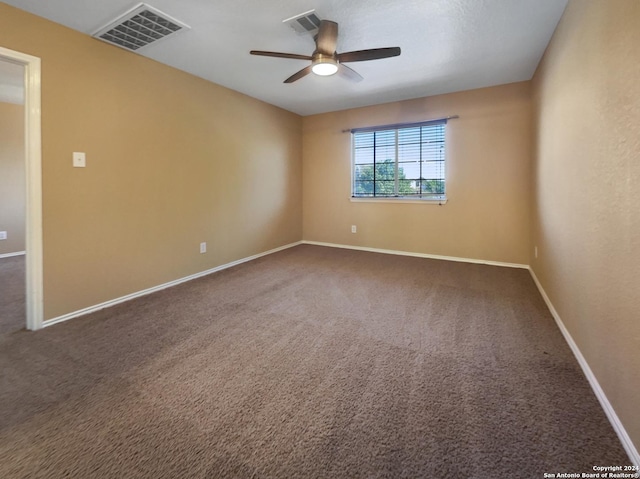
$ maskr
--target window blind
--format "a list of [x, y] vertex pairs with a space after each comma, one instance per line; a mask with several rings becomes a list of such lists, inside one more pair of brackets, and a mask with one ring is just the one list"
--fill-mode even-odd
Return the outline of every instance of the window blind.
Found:
[[431, 199], [445, 199], [445, 133], [446, 119], [421, 123], [406, 124], [398, 127], [367, 128], [352, 130], [353, 150], [353, 174], [352, 197], [401, 197]]

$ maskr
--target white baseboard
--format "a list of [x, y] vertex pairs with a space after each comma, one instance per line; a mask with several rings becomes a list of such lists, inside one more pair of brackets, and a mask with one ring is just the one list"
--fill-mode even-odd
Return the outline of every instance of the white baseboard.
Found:
[[606, 396], [593, 372], [560, 317], [534, 272], [533, 269], [529, 268], [532, 277], [539, 291], [551, 313], [556, 323], [582, 369], [593, 391], [597, 398], [630, 459], [634, 465], [640, 467], [640, 455], [617, 415], [613, 407]]
[[16, 252], [10, 253], [0, 254], [0, 259], [5, 258], [23, 255], [27, 254], [26, 253], [26, 251], [18, 251], [20, 252]]
[[156, 286], [111, 300], [47, 320], [43, 321], [42, 328], [46, 327], [100, 310], [143, 296], [189, 281], [250, 261], [296, 246], [303, 242], [299, 241], [294, 243], [289, 244], [264, 252], [244, 258], [222, 265], [185, 277]]
[[302, 243], [306, 244], [355, 250], [380, 253], [416, 257], [422, 258], [461, 262], [479, 264], [525, 269], [529, 269], [529, 266], [525, 264], [510, 263], [468, 258], [438, 255], [422, 253], [383, 249], [330, 243], [303, 240]]

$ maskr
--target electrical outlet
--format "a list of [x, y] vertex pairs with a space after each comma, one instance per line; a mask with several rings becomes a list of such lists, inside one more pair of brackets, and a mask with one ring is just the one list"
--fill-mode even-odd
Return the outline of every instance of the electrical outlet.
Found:
[[0, 231], [0, 240], [6, 240], [7, 238], [7, 232], [5, 231]]
[[534, 256], [537, 260], [538, 256], [538, 248], [536, 245], [534, 248]]
[[73, 152], [73, 167], [86, 167], [86, 156], [84, 152]]
[[352, 225], [351, 228], [351, 232], [353, 233], [357, 233], [357, 227], [356, 225]]
[[206, 253], [207, 249], [207, 244], [206, 242], [202, 242], [201, 244], [200, 242], [200, 252], [201, 254]]

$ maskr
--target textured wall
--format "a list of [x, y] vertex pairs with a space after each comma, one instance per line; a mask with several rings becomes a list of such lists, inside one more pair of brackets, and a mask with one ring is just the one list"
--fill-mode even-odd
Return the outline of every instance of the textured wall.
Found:
[[532, 229], [532, 244], [538, 246], [539, 258], [530, 258], [533, 269], [637, 447], [640, 443], [640, 278], [640, 53], [640, 2], [633, 0], [592, 0], [570, 2], [534, 78], [536, 120]]
[[[304, 239], [308, 240], [524, 264], [528, 264], [530, 202], [531, 102], [529, 81], [501, 86], [304, 117], [303, 147], [304, 165]], [[441, 206], [432, 204], [351, 202], [351, 135], [340, 130], [356, 127], [433, 119], [458, 114], [460, 118], [449, 121], [447, 128], [446, 173], [448, 204]], [[358, 228], [357, 234], [352, 234], [349, 229], [354, 223]]]
[[[301, 182], [301, 117], [115, 47], [0, 3], [0, 45], [42, 58], [42, 99], [44, 274], [45, 320], [302, 239]], [[87, 155], [87, 168], [71, 168], [72, 151], [84, 151]], [[208, 254], [199, 254], [199, 242], [208, 242]]]
[[24, 134], [24, 105], [5, 103], [0, 103], [0, 231], [7, 231], [7, 240], [0, 240], [0, 254], [19, 252], [25, 250], [25, 204], [26, 200], [25, 181]]

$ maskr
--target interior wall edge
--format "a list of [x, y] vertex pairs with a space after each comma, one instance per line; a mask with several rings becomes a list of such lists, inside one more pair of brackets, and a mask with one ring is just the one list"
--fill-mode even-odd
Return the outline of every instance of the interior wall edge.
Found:
[[640, 468], [640, 453], [634, 444], [606, 395], [599, 382], [579, 348], [569, 332], [546, 292], [537, 277], [533, 268], [529, 267], [530, 273], [535, 284], [557, 325], [579, 364], [595, 395], [598, 400], [618, 437], [623, 447], [634, 465]]

